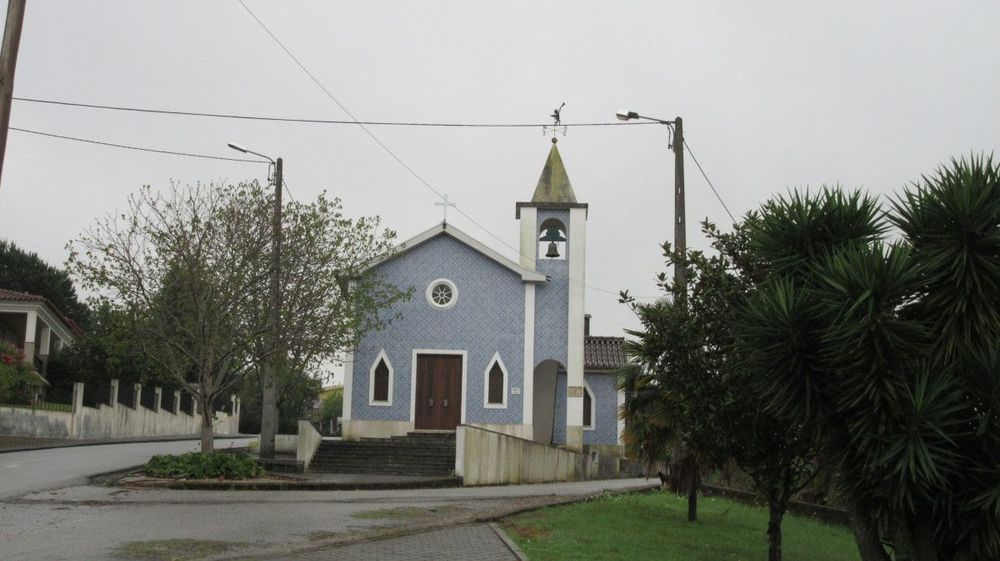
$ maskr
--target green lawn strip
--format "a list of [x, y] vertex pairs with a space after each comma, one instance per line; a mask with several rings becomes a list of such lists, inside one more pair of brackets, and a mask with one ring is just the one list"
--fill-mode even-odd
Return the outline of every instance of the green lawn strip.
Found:
[[[582, 503], [552, 507], [510, 518], [505, 521], [503, 528], [532, 561], [569, 560], [585, 559], [606, 561], [617, 560], [654, 559], [665, 561], [747, 561], [766, 560], [768, 548], [766, 532], [768, 516], [767, 509], [748, 506], [721, 498], [699, 497], [699, 522], [689, 523], [686, 518], [687, 499], [670, 493], [654, 492], [606, 496]], [[860, 559], [850, 530], [805, 518], [786, 516], [783, 524], [784, 536], [783, 551], [785, 561], [854, 561]]]
[[191, 561], [218, 554], [229, 552], [250, 545], [242, 543], [208, 540], [180, 539], [158, 540], [131, 542], [123, 544], [115, 550], [114, 554], [116, 558], [138, 561]]

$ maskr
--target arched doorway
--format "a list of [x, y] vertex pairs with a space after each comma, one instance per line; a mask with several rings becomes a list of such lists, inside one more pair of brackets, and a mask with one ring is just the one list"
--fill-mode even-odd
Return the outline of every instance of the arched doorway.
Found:
[[533, 429], [533, 441], [544, 444], [551, 444], [553, 434], [556, 392], [557, 372], [565, 370], [564, 366], [555, 360], [544, 360], [534, 367], [533, 390], [534, 394], [532, 415]]

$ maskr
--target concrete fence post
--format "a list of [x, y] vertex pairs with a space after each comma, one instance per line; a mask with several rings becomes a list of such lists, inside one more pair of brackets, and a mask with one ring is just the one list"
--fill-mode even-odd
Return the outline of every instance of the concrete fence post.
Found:
[[82, 409], [83, 405], [84, 383], [76, 382], [73, 386], [72, 405], [72, 409], [74, 413], [78, 412]]
[[174, 398], [173, 413], [176, 415], [180, 415], [181, 390], [176, 390], [178, 391], [174, 391]]
[[79, 436], [79, 426], [81, 423], [80, 418], [83, 413], [83, 404], [84, 384], [80, 382], [76, 382], [73, 386], [72, 403], [72, 409], [70, 425], [70, 437], [75, 438]]
[[160, 412], [162, 403], [162, 393], [163, 391], [161, 387], [155, 387], [154, 392], [155, 396], [154, 409], [155, 412]]
[[111, 396], [110, 394], [111, 401], [110, 406], [113, 408], [117, 408], [118, 404], [119, 386], [119, 379], [111, 379]]

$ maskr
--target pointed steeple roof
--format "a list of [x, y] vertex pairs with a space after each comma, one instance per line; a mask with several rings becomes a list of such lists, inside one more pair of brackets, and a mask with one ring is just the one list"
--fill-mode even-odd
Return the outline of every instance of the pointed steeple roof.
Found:
[[532, 203], [577, 203], [576, 198], [556, 144], [557, 139], [553, 138], [553, 143], [531, 200]]

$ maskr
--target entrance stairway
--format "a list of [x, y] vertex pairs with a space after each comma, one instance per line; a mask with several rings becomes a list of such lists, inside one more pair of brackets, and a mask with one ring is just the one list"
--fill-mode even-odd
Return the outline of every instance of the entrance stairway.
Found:
[[397, 475], [448, 476], [454, 471], [456, 447], [455, 432], [431, 433], [412, 432], [405, 436], [397, 436], [389, 438], [365, 438], [358, 441], [344, 441], [324, 440], [314, 455], [310, 467], [312, 472], [337, 473], [359, 473]]

